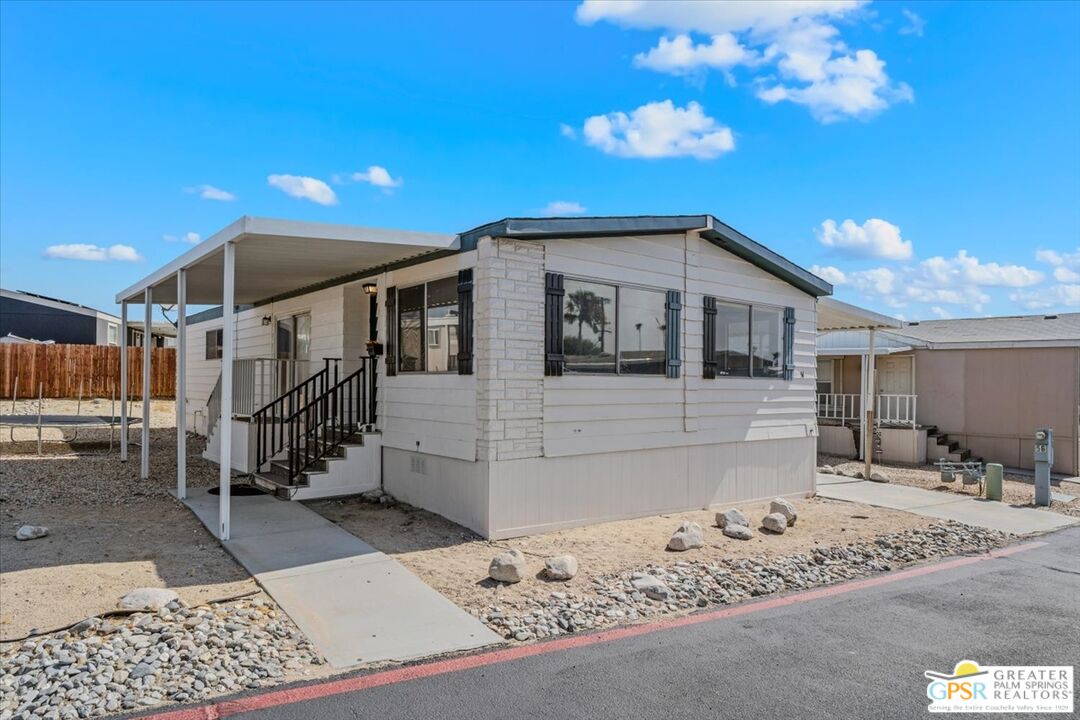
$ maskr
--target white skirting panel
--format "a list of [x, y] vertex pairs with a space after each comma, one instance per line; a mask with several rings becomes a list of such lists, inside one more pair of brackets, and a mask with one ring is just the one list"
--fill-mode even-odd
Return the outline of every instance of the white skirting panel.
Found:
[[630, 451], [568, 457], [544, 457], [491, 463], [489, 538], [500, 539], [621, 519], [724, 505], [785, 495], [807, 495], [814, 492], [816, 437], [795, 438]]
[[383, 488], [397, 499], [439, 514], [487, 537], [489, 528], [488, 503], [488, 462], [469, 461], [396, 449], [383, 445]]

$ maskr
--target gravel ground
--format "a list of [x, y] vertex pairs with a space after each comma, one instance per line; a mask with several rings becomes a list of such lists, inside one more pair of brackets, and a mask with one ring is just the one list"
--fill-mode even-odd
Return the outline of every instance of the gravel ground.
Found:
[[[6, 428], [0, 439], [0, 508], [31, 507], [54, 504], [79, 506], [124, 505], [167, 497], [176, 482], [176, 440], [174, 403], [170, 401], [151, 401], [151, 472], [149, 480], [139, 479], [139, 447], [133, 444], [129, 447], [129, 461], [125, 463], [119, 461], [118, 439], [113, 453], [108, 455], [109, 429], [83, 430], [77, 443], [45, 443], [43, 457], [36, 456], [36, 429], [16, 429], [14, 444]], [[188, 487], [212, 486], [218, 483], [218, 466], [200, 457], [206, 443], [204, 438], [189, 433], [187, 444]], [[45, 400], [43, 412], [50, 414], [76, 414], [76, 400]], [[81, 414], [109, 413], [111, 405], [108, 400], [82, 402]], [[37, 413], [37, 401], [21, 401], [16, 404], [15, 414]], [[2, 402], [0, 408], [4, 414], [12, 414], [11, 402]], [[131, 440], [138, 441], [141, 432], [137, 425], [131, 428]], [[45, 430], [46, 438], [60, 439], [59, 430]], [[132, 414], [141, 417], [141, 403], [133, 403]]]
[[[921, 466], [887, 465], [875, 463], [874, 468], [886, 472], [892, 483], [975, 497], [979, 497], [979, 484], [965, 485], [958, 479], [952, 483], [941, 483], [939, 467], [932, 465]], [[1007, 473], [1003, 477], [1002, 502], [1019, 507], [1034, 507], [1034, 488], [1031, 478]], [[1072, 495], [1076, 498], [1068, 503], [1053, 499], [1050, 506], [1037, 508], [1080, 518], [1080, 483], [1062, 481], [1059, 486], [1053, 486], [1053, 490]], [[818, 465], [828, 464], [850, 475], [863, 470], [863, 463], [838, 456], [819, 455]]]
[[140, 613], [84, 623], [66, 632], [22, 642], [0, 650], [0, 720], [28, 720], [42, 718], [83, 718], [152, 707], [163, 703], [196, 701], [245, 689], [258, 688], [322, 671], [321, 661], [294, 624], [264, 595], [191, 609], [175, 602], [156, 613]]
[[760, 556], [703, 561], [694, 558], [694, 551], [686, 552], [687, 561], [648, 566], [621, 573], [594, 577], [587, 588], [574, 592], [556, 590], [547, 597], [493, 604], [472, 613], [494, 630], [509, 639], [523, 642], [662, 616], [689, 612], [698, 608], [736, 603], [768, 594], [812, 588], [891, 570], [924, 560], [958, 554], [983, 553], [1008, 543], [1010, 535], [949, 522], [880, 536], [869, 542], [815, 548], [811, 551], [779, 556]]

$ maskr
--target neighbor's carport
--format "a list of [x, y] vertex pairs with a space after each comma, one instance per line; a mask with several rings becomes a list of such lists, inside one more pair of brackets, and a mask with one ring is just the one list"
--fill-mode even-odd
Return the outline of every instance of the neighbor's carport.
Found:
[[[144, 304], [146, 326], [151, 326], [154, 303], [177, 306], [177, 494], [182, 500], [186, 495], [186, 313], [187, 305], [222, 305], [223, 318], [221, 368], [232, 368], [235, 352], [235, 320], [237, 304], [259, 304], [335, 281], [370, 276], [411, 258], [457, 251], [458, 243], [456, 236], [250, 217], [246, 215], [118, 294], [115, 299], [121, 306], [121, 337], [127, 338], [128, 304]], [[230, 537], [231, 421], [220, 424], [220, 495], [217, 532], [223, 541]], [[150, 473], [150, 405], [148, 393], [152, 353], [143, 352], [143, 394], [140, 477], [147, 479]], [[128, 460], [127, 353], [121, 353], [121, 460]], [[232, 372], [221, 372], [221, 408], [232, 409]], [[147, 332], [144, 343], [151, 341]]]
[[875, 334], [878, 329], [896, 329], [902, 327], [899, 320], [827, 297], [818, 300], [817, 309], [817, 329], [819, 333], [840, 330], [869, 330], [869, 343], [868, 352], [863, 360], [860, 392], [862, 412], [860, 419], [863, 458], [865, 464], [864, 477], [868, 479], [871, 473], [873, 442], [873, 432], [868, 432], [868, 428], [873, 428], [873, 410], [874, 406], [876, 361], [875, 350]]

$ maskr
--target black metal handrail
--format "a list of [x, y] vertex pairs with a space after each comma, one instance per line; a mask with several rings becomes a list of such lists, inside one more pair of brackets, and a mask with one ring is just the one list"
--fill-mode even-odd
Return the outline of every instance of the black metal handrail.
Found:
[[325, 392], [332, 383], [336, 383], [341, 358], [324, 358], [324, 367], [308, 378], [290, 388], [269, 403], [252, 413], [250, 421], [256, 425], [256, 448], [255, 467], [258, 471], [275, 456], [285, 450], [287, 446], [286, 420], [309, 402], [311, 397], [316, 397]]
[[361, 363], [359, 369], [338, 380], [338, 365], [327, 369], [327, 381], [323, 389], [276, 423], [271, 424], [260, 415], [257, 424], [256, 472], [282, 451], [287, 453], [287, 482], [292, 485], [299, 475], [330, 453], [357, 432], [375, 423], [375, 356], [360, 358]]

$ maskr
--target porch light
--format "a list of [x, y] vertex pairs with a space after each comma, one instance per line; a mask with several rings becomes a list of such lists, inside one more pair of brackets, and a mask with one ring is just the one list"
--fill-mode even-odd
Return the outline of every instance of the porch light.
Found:
[[364, 293], [370, 296], [376, 296], [378, 291], [377, 284], [373, 283], [363, 283], [362, 288]]
[[270, 315], [266, 315], [261, 318], [261, 322], [262, 326], [268, 326], [272, 323], [272, 318]]

